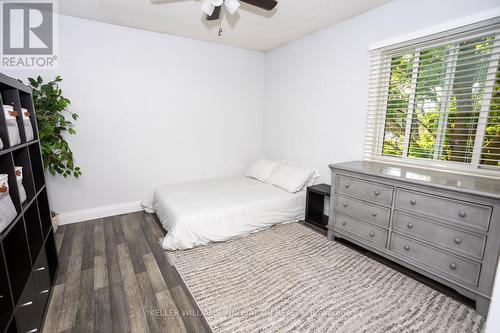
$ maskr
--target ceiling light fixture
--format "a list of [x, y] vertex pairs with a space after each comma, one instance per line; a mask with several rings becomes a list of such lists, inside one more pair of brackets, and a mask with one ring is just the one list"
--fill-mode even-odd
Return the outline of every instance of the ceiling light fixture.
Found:
[[[206, 14], [206, 19], [209, 21], [218, 20], [220, 17], [221, 9], [223, 5], [231, 15], [234, 15], [241, 5], [241, 3], [245, 3], [267, 11], [273, 10], [278, 4], [277, 0], [202, 0], [201, 8], [202, 12]], [[157, 3], [160, 4], [164, 3], [168, 3], [176, 0], [149, 0], [153, 3]]]
[[221, 8], [223, 4], [231, 15], [235, 14], [238, 9], [241, 5], [240, 1], [257, 7], [265, 10], [269, 11], [275, 8], [277, 4], [277, 0], [203, 0], [201, 7], [201, 9], [207, 16], [207, 20], [216, 20], [220, 18], [220, 14]]
[[222, 5], [223, 4], [223, 0], [204, 0], [201, 7], [202, 11], [209, 16], [211, 16], [213, 13], [216, 7], [218, 7]]

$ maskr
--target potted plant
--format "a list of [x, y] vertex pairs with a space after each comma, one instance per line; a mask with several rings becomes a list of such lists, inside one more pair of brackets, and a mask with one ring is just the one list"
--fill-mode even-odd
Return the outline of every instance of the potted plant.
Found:
[[[32, 89], [32, 94], [39, 132], [39, 137], [44, 168], [52, 175], [61, 175], [65, 177], [73, 177], [77, 178], [82, 174], [80, 168], [74, 164], [74, 160], [73, 153], [64, 136], [68, 133], [72, 135], [76, 133], [72, 120], [78, 120], [78, 115], [68, 110], [71, 103], [69, 99], [65, 98], [62, 94], [59, 84], [62, 80], [61, 76], [56, 76], [54, 80], [44, 83], [42, 78], [39, 76], [35, 79], [29, 77], [29, 83]], [[52, 222], [56, 231], [58, 224], [58, 214], [52, 211]]]

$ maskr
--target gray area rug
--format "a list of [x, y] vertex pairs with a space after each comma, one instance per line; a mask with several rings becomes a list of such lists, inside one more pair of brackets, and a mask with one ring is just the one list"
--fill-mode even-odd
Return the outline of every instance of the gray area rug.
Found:
[[329, 241], [323, 236], [299, 223], [292, 223], [275, 227], [238, 239], [221, 243], [215, 243], [189, 250], [168, 252], [169, 257], [184, 280], [214, 332], [421, 332], [479, 332], [484, 322], [484, 318], [468, 307], [403, 274], [338, 243]]

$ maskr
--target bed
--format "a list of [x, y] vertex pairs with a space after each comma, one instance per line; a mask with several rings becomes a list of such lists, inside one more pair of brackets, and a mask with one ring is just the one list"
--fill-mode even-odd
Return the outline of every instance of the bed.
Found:
[[149, 197], [144, 200], [142, 204], [147, 212], [156, 213], [167, 233], [162, 243], [163, 249], [170, 250], [188, 249], [200, 245], [204, 245], [210, 242], [218, 242], [240, 237], [277, 224], [297, 221], [304, 218], [305, 202], [305, 187], [296, 193], [291, 193], [271, 184], [247, 177], [233, 177], [170, 185], [159, 188]]

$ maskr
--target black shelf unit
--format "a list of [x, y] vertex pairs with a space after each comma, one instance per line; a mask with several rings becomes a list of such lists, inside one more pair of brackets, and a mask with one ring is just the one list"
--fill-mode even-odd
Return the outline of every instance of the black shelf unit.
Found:
[[318, 184], [311, 186], [307, 187], [306, 201], [306, 205], [305, 222], [310, 223], [325, 230], [328, 224], [328, 216], [324, 214], [324, 206], [325, 198], [330, 196], [331, 185], [325, 184]]
[[[0, 332], [11, 333], [40, 332], [49, 296], [52, 290], [58, 266], [58, 261], [45, 182], [34, 107], [30, 88], [16, 80], [0, 73], [0, 136], [4, 146], [0, 153], [0, 174], [9, 174], [9, 192], [17, 212], [16, 218], [0, 235]], [[17, 122], [21, 138], [21, 145], [11, 146], [8, 137], [3, 105], [12, 105], [18, 113]], [[27, 142], [24, 130], [21, 108], [26, 108], [31, 114], [31, 121], [35, 136], [32, 141]], [[28, 198], [21, 204], [14, 170], [15, 166], [23, 166], [23, 184]]]

